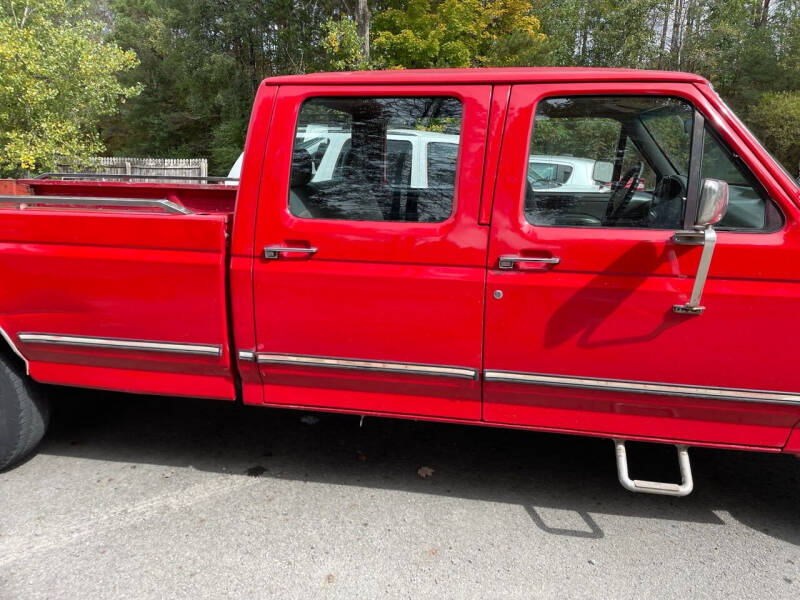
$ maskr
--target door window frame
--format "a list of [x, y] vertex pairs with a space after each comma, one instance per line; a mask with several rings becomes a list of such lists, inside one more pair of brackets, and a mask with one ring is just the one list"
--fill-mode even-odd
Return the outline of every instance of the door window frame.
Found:
[[[757, 229], [724, 229], [725, 234], [769, 234], [784, 229], [791, 220], [797, 220], [797, 207], [767, 167], [746, 144], [737, 133], [734, 125], [724, 118], [695, 84], [685, 83], [651, 83], [601, 82], [579, 83], [543, 83], [519, 84], [512, 86], [508, 110], [515, 110], [527, 115], [527, 129], [524, 152], [519, 149], [519, 139], [515, 140], [514, 148], [508, 148], [509, 129], [505, 127], [501, 161], [515, 162], [514, 177], [505, 182], [495, 180], [493, 188], [504, 187], [508, 193], [512, 184], [516, 187], [518, 215], [514, 215], [511, 220], [519, 223], [520, 231], [543, 228], [529, 223], [524, 216], [524, 185], [529, 149], [537, 107], [542, 100], [554, 97], [589, 96], [670, 96], [688, 102], [694, 110], [694, 117], [683, 224], [685, 229], [693, 229], [699, 204], [701, 160], [694, 160], [697, 155], [701, 157], [704, 143], [703, 135], [707, 127], [725, 149], [737, 156], [766, 194], [782, 217], [780, 227]], [[646, 228], [618, 227], [610, 228], [598, 227], [598, 231], [613, 230], [617, 232], [651, 232], [666, 231]], [[512, 106], [516, 90], [523, 95], [527, 91], [529, 95], [524, 106]], [[567, 226], [558, 226], [553, 229], [570, 230], [579, 228]]]

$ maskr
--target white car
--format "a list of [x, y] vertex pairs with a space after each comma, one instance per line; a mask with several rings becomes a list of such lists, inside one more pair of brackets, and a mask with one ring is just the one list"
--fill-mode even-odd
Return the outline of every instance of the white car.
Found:
[[241, 153], [236, 160], [230, 170], [226, 177], [231, 180], [236, 180], [234, 181], [224, 181], [225, 185], [238, 185], [242, 167], [243, 159], [243, 153]]
[[556, 190], [566, 193], [608, 192], [613, 172], [613, 164], [609, 162], [577, 157], [542, 155], [534, 155], [529, 158], [528, 180], [534, 191], [549, 190]]
[[[406, 177], [406, 183], [412, 188], [427, 188], [439, 183], [438, 179], [449, 177], [451, 186], [458, 153], [459, 135], [411, 129], [390, 129], [387, 134], [389, 159], [387, 162], [391, 165], [401, 164], [401, 173], [390, 174], [390, 179], [399, 184], [398, 178]], [[314, 157], [314, 174], [311, 181], [316, 182], [328, 181], [334, 178], [346, 157], [350, 143], [350, 132], [342, 130], [327, 130], [315, 128], [305, 128], [298, 131], [296, 145], [305, 149]], [[243, 155], [240, 155], [226, 177], [236, 181], [225, 182], [229, 185], [237, 185], [241, 170]], [[403, 154], [409, 162], [407, 169], [400, 160]]]

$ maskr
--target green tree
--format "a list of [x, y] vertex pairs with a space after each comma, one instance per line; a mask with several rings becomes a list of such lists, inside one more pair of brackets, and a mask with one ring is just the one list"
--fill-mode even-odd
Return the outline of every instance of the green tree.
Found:
[[800, 174], [800, 144], [798, 140], [800, 136], [800, 92], [770, 92], [764, 94], [759, 101], [748, 113], [750, 123], [753, 128], [761, 137], [761, 141], [777, 156], [781, 159], [785, 167], [796, 177]]
[[397, 2], [385, 10], [374, 15], [372, 22], [372, 55], [375, 66], [393, 68], [458, 67], [500, 65], [527, 65], [540, 63], [546, 37], [541, 31], [540, 22], [532, 13], [528, 0], [444, 0], [434, 5], [428, 0], [411, 0], [407, 2]]
[[117, 78], [118, 74], [131, 69], [137, 64], [135, 53], [122, 51], [118, 46], [103, 41], [100, 23], [85, 18], [88, 4], [81, 0], [1, 0], [0, 5], [0, 172], [8, 175], [51, 168], [59, 155], [83, 158], [102, 151], [103, 145], [97, 128], [100, 118], [115, 111], [119, 103], [135, 95], [139, 89], [137, 85], [122, 85]]
[[664, 0], [630, 0], [623, 2], [608, 0], [531, 0], [533, 11], [541, 18], [542, 28], [548, 37], [547, 50], [548, 64], [559, 66], [591, 66], [640, 68], [649, 66], [655, 53], [657, 40], [654, 34], [654, 21], [657, 20], [659, 5]]
[[365, 40], [359, 35], [357, 21], [347, 16], [338, 20], [331, 18], [327, 20], [323, 28], [324, 35], [323, 40], [323, 45], [327, 52], [331, 68], [335, 71], [368, 69], [369, 65]]
[[[337, 0], [198, 0], [110, 0], [113, 26], [111, 37], [121, 47], [135, 51], [142, 64], [124, 77], [127, 84], [142, 83], [143, 93], [125, 105], [117, 116], [105, 122], [104, 133], [109, 150], [119, 155], [142, 155], [160, 157], [208, 157], [211, 172], [224, 175], [242, 150], [253, 99], [262, 80], [271, 75], [310, 72], [332, 68], [324, 44], [326, 20], [350, 14], [345, 3]], [[351, 11], [359, 7], [352, 1]]]

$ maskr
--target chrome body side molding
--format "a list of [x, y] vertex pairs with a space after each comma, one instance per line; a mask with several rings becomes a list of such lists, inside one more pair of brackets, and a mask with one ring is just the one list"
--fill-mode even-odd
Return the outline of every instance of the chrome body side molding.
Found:
[[256, 357], [255, 352], [251, 350], [238, 350], [238, 356], [239, 360], [244, 361], [255, 361]]
[[106, 338], [71, 335], [36, 333], [19, 333], [18, 338], [21, 342], [38, 344], [76, 346], [140, 351], [200, 355], [219, 357], [222, 353], [222, 347], [218, 345], [213, 345], [189, 343], [180, 343], [114, 338]]
[[593, 378], [491, 370], [485, 370], [484, 381], [503, 382], [610, 391], [699, 398], [708, 399], [741, 401], [780, 404], [800, 404], [800, 394], [787, 392], [730, 388], [694, 386], [683, 384], [673, 384], [626, 380]]
[[428, 376], [434, 376], [458, 378], [474, 380], [478, 379], [478, 371], [472, 368], [387, 361], [376, 361], [356, 359], [347, 359], [318, 356], [295, 355], [268, 353], [257, 353], [256, 358], [258, 363], [265, 364], [280, 364], [302, 366], [400, 373]]

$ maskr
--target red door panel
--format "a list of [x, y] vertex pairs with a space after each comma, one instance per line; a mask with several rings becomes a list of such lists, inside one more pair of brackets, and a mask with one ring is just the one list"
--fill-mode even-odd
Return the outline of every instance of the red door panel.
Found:
[[[512, 90], [494, 204], [488, 265], [484, 373], [484, 420], [491, 422], [609, 435], [760, 446], [781, 446], [800, 415], [800, 371], [794, 368], [791, 353], [777, 351], [796, 328], [796, 307], [800, 298], [800, 282], [795, 267], [800, 249], [796, 208], [773, 179], [761, 181], [785, 215], [785, 226], [775, 233], [720, 233], [703, 299], [707, 311], [698, 316], [675, 314], [671, 306], [688, 301], [701, 248], [674, 245], [672, 231], [611, 228], [543, 227], [528, 224], [521, 209], [531, 127], [536, 101], [543, 97], [582, 94], [643, 94], [641, 85], [601, 85], [515, 86]], [[731, 147], [747, 159], [747, 149], [736, 146], [737, 138], [693, 86], [652, 84], [644, 93], [678, 95], [698, 106]], [[504, 256], [557, 257], [561, 262], [499, 270], [500, 257]]]
[[[255, 238], [254, 296], [256, 319], [256, 353], [264, 388], [264, 403], [339, 410], [479, 419], [481, 407], [479, 374], [482, 352], [482, 328], [488, 227], [478, 225], [483, 157], [491, 91], [490, 86], [282, 86], [277, 95], [274, 118], [265, 155], [273, 157], [262, 178]], [[442, 223], [338, 220], [294, 217], [288, 209], [288, 175], [299, 110], [303, 100], [325, 96], [455, 96], [463, 107], [453, 214]], [[258, 258], [265, 246], [316, 248], [315, 254], [283, 252], [277, 260]]]

